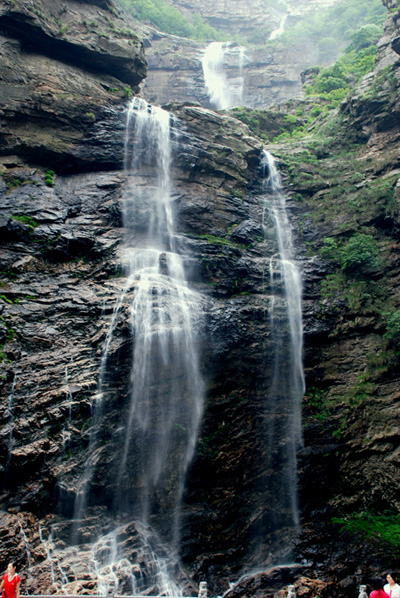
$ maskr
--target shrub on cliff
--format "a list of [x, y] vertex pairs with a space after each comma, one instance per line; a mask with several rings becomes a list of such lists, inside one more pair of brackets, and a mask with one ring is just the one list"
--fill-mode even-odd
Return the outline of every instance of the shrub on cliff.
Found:
[[382, 28], [374, 24], [367, 24], [361, 28], [352, 35], [352, 41], [346, 50], [348, 52], [355, 50], [355, 51], [359, 51], [372, 45], [376, 44], [380, 38], [382, 34]]
[[386, 331], [383, 336], [394, 349], [400, 350], [400, 309], [391, 314], [387, 322], [386, 327]]
[[378, 248], [376, 240], [371, 235], [359, 233], [352, 237], [342, 249], [341, 253], [342, 269], [345, 273], [352, 274], [360, 274], [362, 275], [369, 274], [379, 269], [380, 265], [378, 254]]
[[364, 276], [376, 272], [380, 267], [380, 262], [378, 252], [378, 246], [376, 240], [370, 235], [362, 233], [356, 233], [346, 244], [342, 245], [332, 238], [325, 238], [323, 245], [320, 251], [322, 257], [336, 262], [341, 267], [341, 271], [349, 275], [359, 275]]

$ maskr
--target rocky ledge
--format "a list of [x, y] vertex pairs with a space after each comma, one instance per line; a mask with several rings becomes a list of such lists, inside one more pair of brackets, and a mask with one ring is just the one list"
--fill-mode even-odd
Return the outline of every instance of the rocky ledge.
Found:
[[110, 147], [110, 142], [120, 128], [121, 108], [146, 75], [146, 63], [142, 42], [132, 29], [133, 23], [121, 18], [115, 8], [105, 3], [74, 2], [29, 2], [5, 0], [0, 9], [0, 155], [17, 155], [33, 163], [72, 170], [79, 168], [99, 169], [111, 164], [121, 163], [121, 153]]

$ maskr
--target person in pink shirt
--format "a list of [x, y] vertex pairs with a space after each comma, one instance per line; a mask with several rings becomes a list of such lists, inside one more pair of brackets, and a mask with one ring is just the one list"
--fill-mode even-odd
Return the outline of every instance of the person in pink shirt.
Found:
[[0, 593], [2, 596], [2, 598], [19, 598], [20, 592], [20, 586], [21, 580], [19, 576], [16, 572], [16, 567], [14, 562], [10, 562], [7, 568], [7, 572], [2, 578], [0, 586]]
[[383, 586], [383, 582], [382, 578], [378, 577], [374, 577], [376, 578], [373, 578], [372, 583], [373, 590], [370, 594], [369, 598], [390, 598], [390, 596], [384, 591]]

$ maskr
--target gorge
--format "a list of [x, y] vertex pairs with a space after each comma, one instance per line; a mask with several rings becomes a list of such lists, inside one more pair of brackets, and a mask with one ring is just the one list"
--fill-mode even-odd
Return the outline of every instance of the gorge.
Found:
[[[260, 104], [250, 104], [245, 125], [240, 111], [212, 110], [209, 99], [168, 94], [168, 81], [156, 90], [163, 108], [153, 105], [155, 46], [165, 44], [167, 59], [171, 37], [155, 33], [149, 53], [138, 38], [146, 28], [124, 16], [106, 0], [60, 2], [5, 0], [0, 8], [1, 376], [1, 461], [2, 483], [0, 523], [4, 560], [16, 559], [24, 593], [94, 594], [114, 589], [121, 594], [196, 595], [199, 581], [207, 581], [210, 595], [283, 597], [292, 582], [301, 596], [352, 597], [370, 575], [398, 565], [398, 546], [395, 542], [398, 504], [398, 310], [399, 156], [399, 10], [394, 0], [384, 0], [387, 17], [373, 68], [336, 107], [302, 96], [259, 114]], [[226, 45], [239, 65], [254, 59], [238, 42]], [[288, 134], [281, 122], [302, 121], [303, 135]], [[247, 86], [235, 78], [235, 96], [244, 99]], [[152, 75], [137, 98], [146, 75], [146, 54]], [[277, 14], [270, 30], [278, 29], [281, 17]], [[176, 38], [177, 48], [193, 42]], [[311, 123], [307, 115], [322, 109]]]

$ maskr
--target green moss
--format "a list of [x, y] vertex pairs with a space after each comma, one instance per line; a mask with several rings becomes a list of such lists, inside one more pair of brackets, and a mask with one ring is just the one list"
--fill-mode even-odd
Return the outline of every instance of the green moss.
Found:
[[29, 216], [25, 214], [17, 215], [13, 214], [12, 216], [11, 214], [11, 219], [28, 225], [29, 227], [30, 232], [31, 232], [40, 224], [36, 220]]
[[332, 522], [341, 526], [341, 530], [356, 533], [360, 532], [364, 533], [367, 538], [372, 538], [376, 541], [391, 545], [397, 554], [400, 550], [400, 514], [396, 512], [385, 512], [382, 514], [377, 514], [369, 512], [362, 512], [360, 513], [355, 513], [345, 518], [333, 518]]
[[55, 183], [53, 178], [55, 174], [53, 170], [47, 170], [46, 174], [45, 175], [45, 182], [46, 186], [53, 187], [54, 187]]

